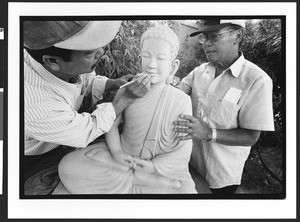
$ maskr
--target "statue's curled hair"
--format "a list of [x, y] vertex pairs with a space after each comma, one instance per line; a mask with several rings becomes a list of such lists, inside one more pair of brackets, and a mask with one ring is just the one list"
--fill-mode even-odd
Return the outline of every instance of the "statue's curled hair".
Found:
[[165, 25], [158, 25], [153, 27], [152, 27], [145, 31], [143, 35], [142, 36], [140, 43], [141, 48], [142, 48], [144, 40], [149, 39], [158, 39], [163, 40], [169, 43], [171, 47], [171, 53], [174, 59], [175, 59], [178, 54], [179, 48], [179, 42], [178, 37], [171, 28]]

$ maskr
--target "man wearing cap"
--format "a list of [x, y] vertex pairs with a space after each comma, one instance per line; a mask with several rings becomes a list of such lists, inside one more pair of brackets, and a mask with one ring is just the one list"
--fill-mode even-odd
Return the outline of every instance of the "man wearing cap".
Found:
[[272, 100], [272, 80], [264, 71], [254, 64], [244, 58], [243, 53], [239, 50], [239, 46], [244, 36], [245, 20], [204, 20], [204, 26], [196, 32], [191, 34], [191, 37], [198, 36], [207, 57], [208, 62], [197, 67], [186, 76], [180, 83], [180, 88], [185, 92], [191, 96], [193, 105], [193, 116], [182, 116], [183, 121], [176, 121], [174, 124], [182, 127], [175, 127], [176, 131], [187, 133], [189, 135], [178, 138], [182, 140], [193, 139], [194, 145], [191, 159], [191, 163], [200, 173], [206, 180], [213, 194], [222, 195], [227, 195], [234, 194], [240, 183], [245, 162], [250, 152], [251, 146], [255, 144], [259, 137], [261, 130], [268, 131], [274, 131]]
[[103, 92], [107, 89], [117, 88], [121, 84], [126, 83], [129, 76], [116, 80], [109, 80], [105, 77], [95, 76], [95, 70], [103, 53], [102, 48], [112, 41], [119, 29], [121, 22], [117, 21], [24, 21], [23, 26], [24, 36], [24, 71], [25, 107], [25, 155], [38, 157], [55, 149], [60, 145], [82, 148], [87, 146], [91, 142], [101, 135], [109, 131], [115, 119], [135, 98], [144, 96], [148, 92], [150, 85], [150, 76], [142, 75], [134, 79], [133, 83], [118, 91], [116, 98], [112, 103], [102, 103], [90, 114], [77, 112], [82, 102], [83, 98], [91, 92], [94, 103], [102, 98]]

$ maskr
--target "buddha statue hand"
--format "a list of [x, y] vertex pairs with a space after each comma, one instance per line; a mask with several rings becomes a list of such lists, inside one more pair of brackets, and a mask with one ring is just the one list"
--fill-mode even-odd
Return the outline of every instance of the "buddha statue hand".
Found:
[[115, 152], [111, 152], [113, 158], [116, 162], [126, 166], [130, 168], [132, 168], [132, 164], [135, 158], [135, 157], [132, 156], [122, 151], [119, 151]]
[[155, 171], [154, 165], [152, 161], [150, 160], [146, 160], [138, 158], [136, 158], [135, 160], [134, 158], [134, 163], [131, 165], [133, 165], [133, 169], [139, 172], [150, 173], [154, 173]]

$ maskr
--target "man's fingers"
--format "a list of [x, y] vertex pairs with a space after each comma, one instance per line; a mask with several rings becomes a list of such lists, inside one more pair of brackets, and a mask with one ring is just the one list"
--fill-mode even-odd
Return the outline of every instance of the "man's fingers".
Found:
[[134, 83], [133, 84], [137, 86], [138, 85], [143, 81], [143, 79], [147, 77], [148, 75], [144, 73], [140, 73], [142, 74], [137, 74], [133, 80], [134, 80]]
[[141, 77], [142, 75], [142, 73], [139, 73], [135, 75], [133, 79], [134, 80], [135, 80]]
[[188, 120], [193, 123], [197, 122], [198, 120], [194, 117], [190, 115], [188, 115], [180, 114], [182, 115], [178, 116], [184, 120]]
[[189, 134], [193, 132], [194, 131], [189, 128], [188, 128], [184, 127], [186, 128], [180, 127], [175, 127], [175, 129], [173, 129], [177, 132], [182, 133], [189, 133]]
[[148, 92], [150, 88], [151, 78], [151, 77], [152, 76], [148, 75], [144, 77], [141, 82], [137, 85], [136, 84], [136, 89], [140, 91], [141, 94], [144, 94]]
[[127, 75], [123, 76], [124, 79], [128, 80], [132, 79], [131, 80], [136, 76], [132, 74], [125, 74]]
[[180, 120], [176, 120], [178, 121], [174, 121], [174, 125], [187, 127], [191, 127], [191, 123], [188, 121]]
[[151, 76], [146, 74], [145, 75], [143, 79], [142, 79], [139, 85], [141, 85], [141, 89], [142, 88], [149, 85], [150, 84]]
[[143, 97], [149, 91], [150, 87], [151, 77], [149, 75], [145, 75], [141, 80], [140, 78], [134, 81], [136, 82], [130, 86], [130, 88], [134, 93], [137, 97]]
[[189, 134], [185, 136], [177, 136], [176, 139], [183, 140], [188, 140], [192, 139], [192, 138], [191, 134]]
[[130, 90], [131, 91], [138, 96], [141, 95], [141, 97], [149, 91], [150, 85], [150, 81], [151, 77], [149, 75], [145, 74], [141, 74], [137, 79], [131, 81], [129, 85], [128, 83], [128, 87]]

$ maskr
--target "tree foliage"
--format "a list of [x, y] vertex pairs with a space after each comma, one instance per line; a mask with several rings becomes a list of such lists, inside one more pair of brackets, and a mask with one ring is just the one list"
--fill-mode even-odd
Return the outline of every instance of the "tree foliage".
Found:
[[256, 64], [266, 72], [273, 80], [273, 109], [275, 121], [275, 132], [262, 132], [259, 143], [263, 146], [282, 146], [282, 135], [283, 115], [284, 106], [282, 98], [284, 94], [285, 70], [282, 53], [282, 24], [280, 19], [263, 19], [256, 22], [249, 20], [246, 24], [246, 34], [241, 48], [244, 53], [246, 58]]

